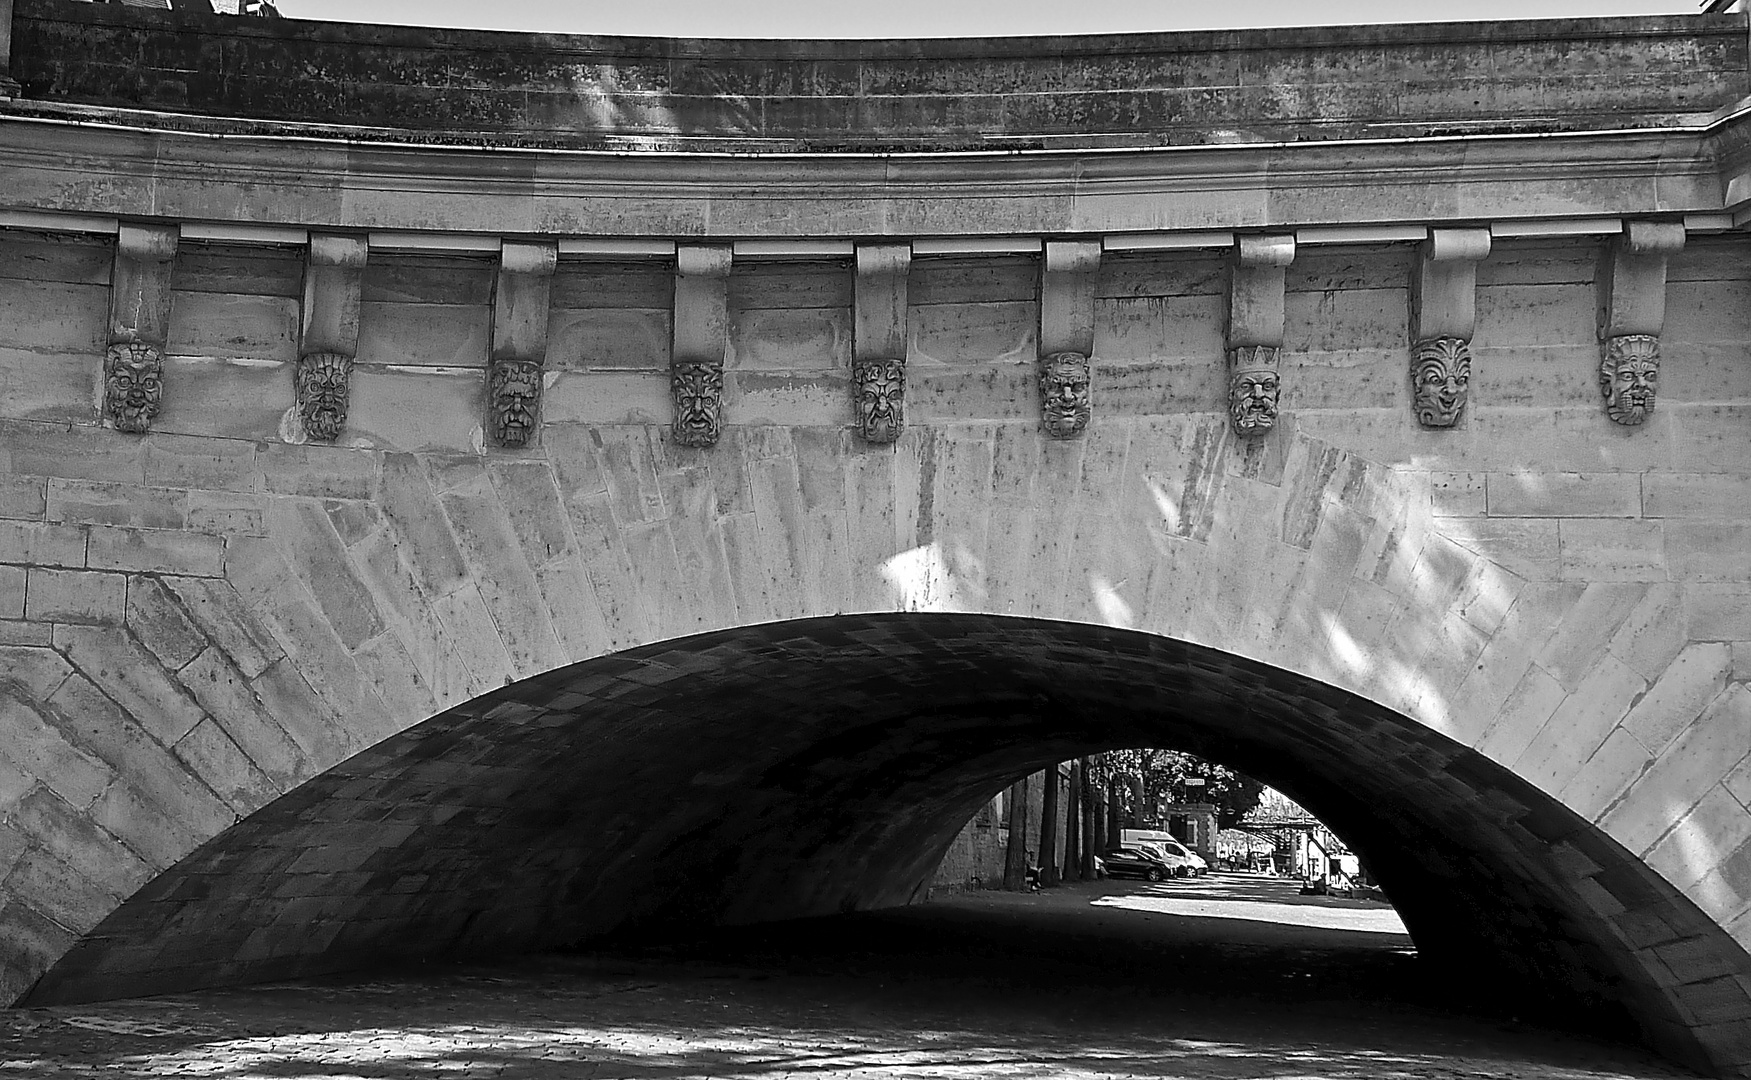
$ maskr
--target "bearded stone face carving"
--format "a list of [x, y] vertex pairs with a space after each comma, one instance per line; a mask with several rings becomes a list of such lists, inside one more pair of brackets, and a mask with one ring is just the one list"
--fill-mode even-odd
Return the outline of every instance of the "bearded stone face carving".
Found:
[[1418, 341], [1413, 350], [1411, 372], [1415, 414], [1421, 426], [1441, 428], [1454, 426], [1462, 413], [1467, 401], [1471, 362], [1468, 342], [1462, 338], [1445, 336]]
[[1089, 424], [1092, 411], [1091, 388], [1091, 363], [1087, 356], [1074, 352], [1058, 352], [1045, 357], [1041, 364], [1040, 383], [1044, 424], [1048, 433], [1055, 438], [1073, 438], [1081, 434]]
[[1248, 346], [1231, 350], [1229, 356], [1229, 406], [1233, 428], [1237, 435], [1249, 437], [1263, 435], [1274, 427], [1277, 418], [1280, 392], [1279, 349], [1271, 346]]
[[690, 361], [675, 363], [672, 368], [672, 388], [674, 403], [673, 438], [678, 445], [703, 448], [714, 446], [720, 437], [723, 370], [720, 364], [702, 361]]
[[858, 430], [861, 437], [871, 443], [884, 444], [896, 441], [904, 426], [905, 363], [897, 359], [875, 359], [854, 362], [855, 406]]
[[353, 362], [350, 357], [335, 352], [318, 352], [302, 357], [297, 364], [295, 382], [297, 404], [307, 437], [317, 441], [335, 441], [345, 426], [350, 394], [350, 374]]
[[124, 342], [108, 346], [104, 363], [104, 411], [117, 430], [132, 433], [145, 433], [160, 410], [162, 395], [163, 362], [161, 352], [151, 345], [135, 342]]
[[542, 364], [531, 360], [501, 360], [493, 363], [489, 382], [490, 402], [489, 412], [493, 438], [501, 446], [515, 448], [527, 446], [536, 428], [542, 385]]
[[1612, 420], [1622, 425], [1640, 425], [1655, 408], [1659, 363], [1659, 339], [1651, 335], [1623, 335], [1611, 337], [1607, 342], [1600, 369], [1600, 385], [1607, 413]]

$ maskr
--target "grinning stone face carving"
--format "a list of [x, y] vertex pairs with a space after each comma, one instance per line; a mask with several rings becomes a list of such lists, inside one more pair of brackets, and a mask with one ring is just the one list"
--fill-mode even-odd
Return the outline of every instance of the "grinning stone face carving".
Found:
[[535, 360], [501, 360], [492, 364], [490, 378], [490, 405], [489, 412], [493, 436], [498, 445], [514, 448], [526, 446], [535, 430], [542, 386], [542, 365]]
[[1413, 349], [1411, 370], [1415, 414], [1420, 424], [1426, 427], [1452, 427], [1466, 406], [1471, 364], [1468, 341], [1455, 337], [1438, 337], [1417, 342]]
[[306, 435], [312, 440], [333, 441], [339, 437], [345, 424], [349, 401], [349, 379], [353, 361], [350, 357], [338, 353], [320, 352], [302, 357], [297, 364], [295, 378], [296, 399]]
[[1625, 335], [1609, 338], [1600, 367], [1600, 385], [1607, 413], [1612, 420], [1622, 425], [1638, 425], [1644, 422], [1655, 406], [1660, 355], [1658, 338], [1651, 335]]
[[162, 395], [163, 360], [158, 348], [143, 343], [126, 342], [109, 345], [104, 362], [104, 410], [118, 431], [143, 434], [148, 431], [152, 420], [160, 411]]
[[1056, 438], [1073, 438], [1081, 434], [1089, 424], [1092, 410], [1091, 391], [1091, 363], [1088, 357], [1076, 352], [1058, 352], [1045, 357], [1042, 362], [1040, 383], [1044, 424], [1049, 434]]
[[1279, 364], [1279, 348], [1267, 346], [1249, 346], [1231, 350], [1229, 356], [1230, 379], [1229, 406], [1233, 428], [1238, 436], [1260, 436], [1273, 428], [1277, 419], [1280, 389]]
[[853, 362], [856, 419], [859, 433], [865, 441], [880, 444], [892, 443], [899, 437], [904, 423], [905, 364], [901, 359], [877, 359]]
[[672, 368], [672, 390], [674, 402], [673, 437], [678, 445], [704, 448], [714, 446], [720, 437], [723, 372], [721, 364], [702, 361], [677, 362]]

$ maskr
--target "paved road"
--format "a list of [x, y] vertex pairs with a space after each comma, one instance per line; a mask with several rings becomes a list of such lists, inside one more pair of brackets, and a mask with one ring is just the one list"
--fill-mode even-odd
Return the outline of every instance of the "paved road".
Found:
[[105, 1004], [0, 1013], [0, 1079], [200, 1077], [230, 1080], [554, 1080], [580, 1078], [811, 1080], [1169, 1077], [1204, 1078], [1416, 1078], [1422, 1080], [1681, 1076], [1639, 1050], [1438, 1008], [1420, 982], [1413, 950], [1390, 908], [1371, 902], [1299, 897], [1288, 883], [1235, 874], [1189, 882], [1088, 884], [1031, 895], [980, 893], [949, 898], [919, 908], [742, 932], [688, 943], [632, 943], [606, 953], [529, 959], [498, 966], [451, 966]]

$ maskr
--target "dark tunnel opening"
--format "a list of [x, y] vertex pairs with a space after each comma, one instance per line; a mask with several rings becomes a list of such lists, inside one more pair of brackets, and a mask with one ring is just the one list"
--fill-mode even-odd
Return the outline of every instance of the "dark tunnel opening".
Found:
[[1602, 832], [1496, 763], [1382, 706], [1304, 676], [1184, 642], [1113, 628], [1008, 617], [918, 613], [845, 616], [760, 625], [665, 642], [546, 673], [446, 711], [359, 754], [240, 822], [140, 890], [51, 968], [25, 1000], [48, 1004], [316, 974], [420, 957], [489, 955], [570, 946], [615, 934], [673, 935], [702, 926], [772, 922], [903, 905], [919, 897], [949, 841], [984, 800], [1049, 763], [1131, 745], [1170, 746], [1234, 767], [1286, 792], [1344, 836], [1387, 889], [1428, 965], [1446, 978], [1575, 1022], [1632, 1024], [1652, 1047], [1705, 1069], [1723, 1060], [1643, 961], [1660, 942], [1700, 941], [1746, 970], [1744, 951], [1689, 901]]

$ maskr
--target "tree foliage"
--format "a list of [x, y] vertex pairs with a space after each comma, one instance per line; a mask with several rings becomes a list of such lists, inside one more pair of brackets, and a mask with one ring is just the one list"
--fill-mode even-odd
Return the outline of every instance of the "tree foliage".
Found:
[[[1157, 749], [1134, 749], [1108, 752], [1098, 757], [1098, 776], [1108, 784], [1114, 775], [1131, 778], [1124, 785], [1125, 811], [1141, 824], [1159, 802], [1195, 801], [1213, 803], [1217, 808], [1218, 828], [1231, 828], [1258, 805], [1266, 789], [1262, 783], [1226, 767], [1188, 753]], [[1184, 783], [1187, 778], [1201, 778], [1205, 781], [1201, 793], [1195, 786], [1188, 791]], [[1142, 790], [1142, 805], [1136, 805], [1138, 779]]]

